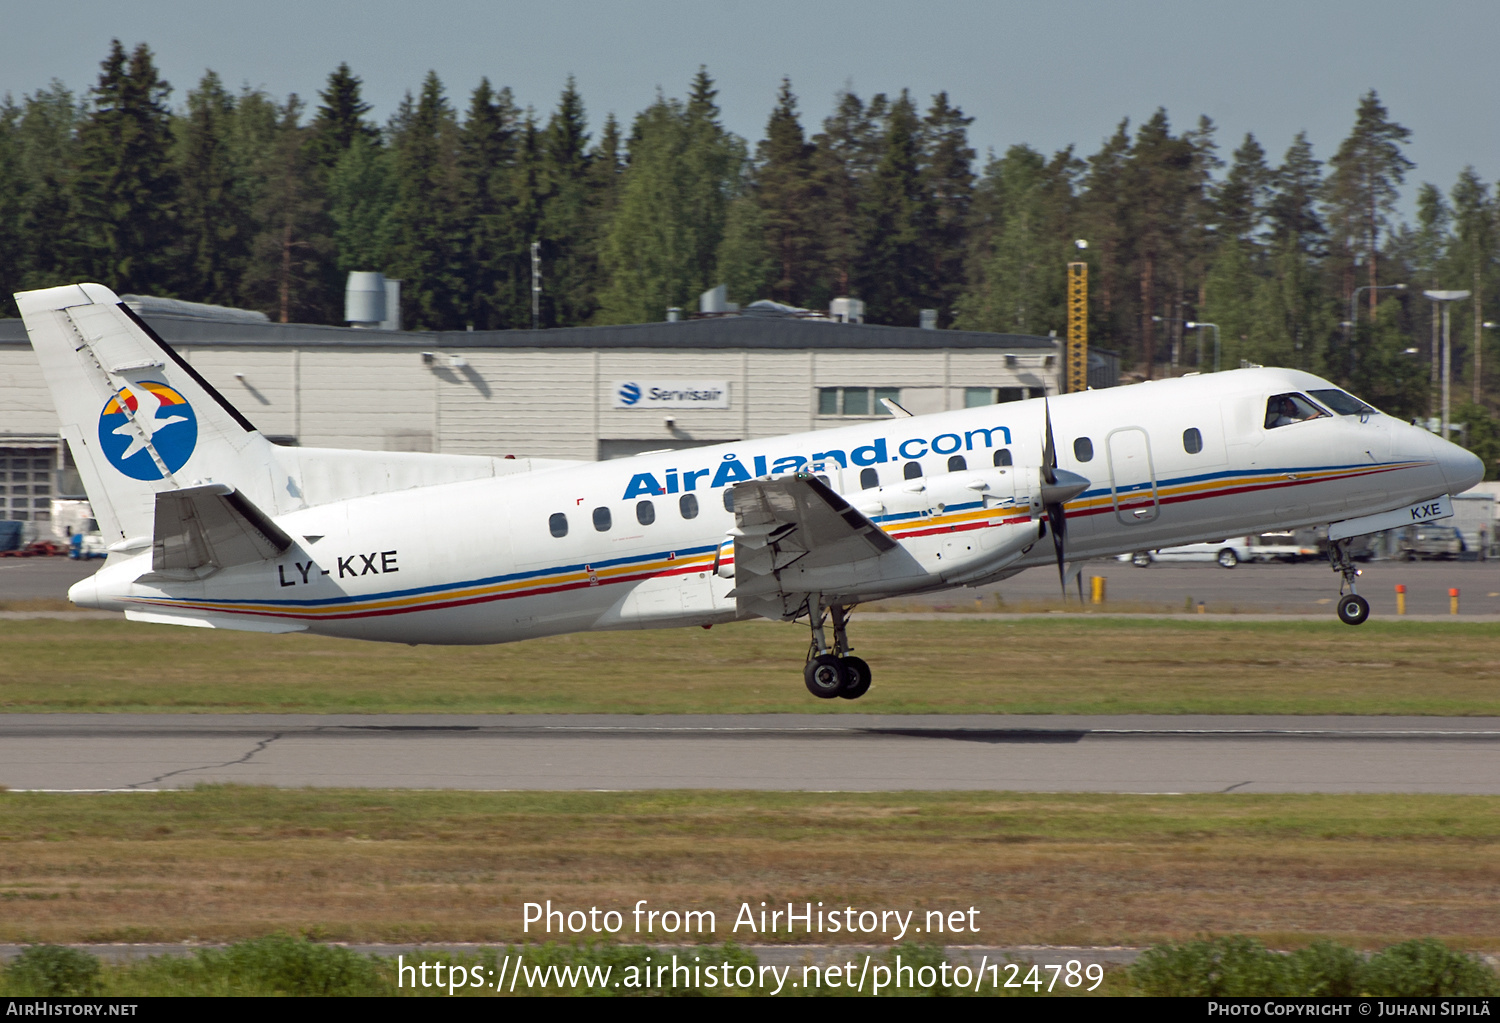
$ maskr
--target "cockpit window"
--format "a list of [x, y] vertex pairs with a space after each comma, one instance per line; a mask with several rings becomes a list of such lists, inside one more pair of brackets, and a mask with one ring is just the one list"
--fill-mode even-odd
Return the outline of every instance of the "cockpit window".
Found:
[[1267, 429], [1281, 427], [1328, 415], [1303, 395], [1295, 393], [1287, 393], [1271, 397], [1268, 402], [1265, 423]]
[[1348, 393], [1338, 389], [1320, 389], [1310, 391], [1311, 395], [1324, 405], [1339, 415], [1356, 415], [1363, 416], [1376, 413], [1375, 409]]

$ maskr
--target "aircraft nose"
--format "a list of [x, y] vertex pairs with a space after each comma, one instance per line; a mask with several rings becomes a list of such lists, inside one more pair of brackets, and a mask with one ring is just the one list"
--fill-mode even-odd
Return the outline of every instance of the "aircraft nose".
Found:
[[1449, 487], [1449, 494], [1458, 494], [1471, 488], [1483, 480], [1485, 473], [1485, 464], [1477, 455], [1455, 444], [1437, 438], [1436, 443], [1438, 460]]

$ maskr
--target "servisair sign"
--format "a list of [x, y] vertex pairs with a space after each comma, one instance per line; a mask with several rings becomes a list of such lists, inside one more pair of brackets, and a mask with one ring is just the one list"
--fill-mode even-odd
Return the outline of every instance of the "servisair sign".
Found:
[[613, 381], [611, 385], [611, 407], [617, 409], [730, 409], [729, 382], [724, 380], [663, 380], [638, 379]]

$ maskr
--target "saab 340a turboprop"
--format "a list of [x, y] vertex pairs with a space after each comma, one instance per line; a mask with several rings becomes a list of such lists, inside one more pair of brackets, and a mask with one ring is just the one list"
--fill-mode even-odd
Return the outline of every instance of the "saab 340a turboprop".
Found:
[[[1330, 561], [1342, 577], [1337, 614], [1351, 625], [1369, 616], [1346, 551], [1351, 536], [1452, 515], [1451, 498], [1483, 478], [1480, 459], [1443, 439], [1379, 412], [1323, 379], [1283, 368], [1240, 370], [921, 416], [900, 415], [848, 427], [593, 463], [277, 446], [269, 441], [106, 287], [82, 284], [19, 294], [17, 300], [110, 553], [102, 570], [69, 590], [78, 606], [120, 610], [136, 621], [428, 644], [497, 643], [575, 631], [717, 624], [757, 617], [810, 623], [812, 642], [804, 680], [815, 696], [857, 698], [871, 685], [870, 667], [851, 653], [845, 627], [849, 607], [877, 598], [988, 583], [1055, 561], [1063, 578], [1086, 559], [1278, 529], [1330, 523]], [[462, 545], [444, 536], [438, 524], [464, 522]]]

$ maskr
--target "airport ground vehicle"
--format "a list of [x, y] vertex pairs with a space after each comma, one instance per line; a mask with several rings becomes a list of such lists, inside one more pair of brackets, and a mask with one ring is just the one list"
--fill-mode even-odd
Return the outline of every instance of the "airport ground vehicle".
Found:
[[1398, 542], [1398, 554], [1406, 560], [1457, 560], [1468, 550], [1461, 531], [1457, 527], [1441, 525], [1413, 526]]
[[[135, 621], [277, 633], [294, 631], [411, 644], [497, 643], [579, 631], [718, 624], [757, 617], [808, 623], [812, 639], [803, 682], [819, 698], [857, 698], [870, 686], [870, 667], [852, 654], [845, 623], [851, 606], [879, 598], [999, 581], [1031, 567], [1056, 564], [1064, 588], [1086, 560], [1228, 536], [1329, 523], [1332, 561], [1343, 581], [1336, 611], [1350, 625], [1369, 617], [1346, 546], [1354, 535], [1453, 515], [1451, 495], [1479, 482], [1484, 468], [1476, 456], [1420, 428], [1383, 415], [1326, 381], [1300, 370], [1248, 369], [919, 416], [901, 415], [833, 429], [592, 462], [292, 447], [273, 444], [107, 287], [79, 283], [15, 296], [110, 554], [102, 570], [69, 590], [78, 606], [120, 610]], [[443, 543], [433, 524], [466, 522], [464, 545]], [[411, 384], [393, 373], [392, 390]]]

